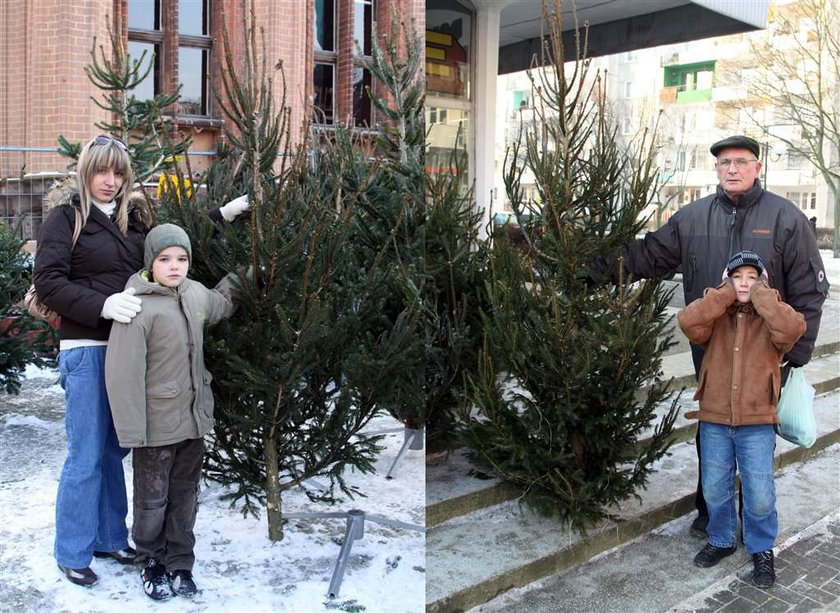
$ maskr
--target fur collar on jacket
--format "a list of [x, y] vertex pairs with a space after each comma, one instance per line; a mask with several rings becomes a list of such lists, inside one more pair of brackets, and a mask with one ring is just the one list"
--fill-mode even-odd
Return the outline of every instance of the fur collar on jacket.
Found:
[[[79, 206], [79, 194], [78, 181], [75, 174], [55, 181], [44, 198], [44, 214], [56, 207], [64, 205]], [[152, 216], [144, 193], [139, 190], [133, 190], [129, 197], [129, 215], [136, 214], [146, 227], [150, 227], [152, 223]]]

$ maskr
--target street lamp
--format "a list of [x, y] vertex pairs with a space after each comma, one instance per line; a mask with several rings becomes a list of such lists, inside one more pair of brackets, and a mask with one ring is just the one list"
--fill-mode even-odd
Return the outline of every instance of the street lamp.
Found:
[[[765, 141], [763, 145], [764, 154], [763, 167], [763, 175], [762, 184], [765, 190], [768, 188], [768, 173], [769, 163], [771, 156], [771, 149], [768, 141]], [[773, 145], [772, 154], [774, 158], [774, 162], [780, 160], [787, 150], [784, 143], [777, 143]]]

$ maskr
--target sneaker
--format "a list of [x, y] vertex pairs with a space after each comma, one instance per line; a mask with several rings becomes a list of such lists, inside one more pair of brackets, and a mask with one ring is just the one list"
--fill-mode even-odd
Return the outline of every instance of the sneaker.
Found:
[[707, 539], [707, 528], [709, 517], [702, 515], [698, 515], [691, 524], [689, 531], [690, 535], [697, 538]]
[[767, 588], [772, 587], [775, 581], [774, 560], [774, 555], [772, 549], [767, 551], [759, 552], [752, 555], [754, 567], [752, 578], [754, 585], [761, 588]]
[[694, 564], [699, 567], [706, 568], [712, 567], [719, 563], [721, 559], [730, 555], [736, 551], [736, 546], [726, 547], [718, 547], [708, 544], [694, 557]]
[[153, 558], [150, 557], [141, 575], [144, 591], [146, 595], [155, 600], [166, 600], [174, 595], [166, 578], [166, 571], [165, 566]]
[[176, 594], [187, 597], [193, 597], [198, 591], [193, 579], [192, 574], [189, 570], [179, 569], [166, 574], [172, 591]]
[[109, 552], [95, 551], [93, 552], [93, 556], [97, 558], [108, 558], [116, 560], [119, 564], [128, 565], [135, 564], [137, 561], [137, 553], [135, 549], [129, 546], [128, 547], [114, 551]]
[[74, 569], [60, 565], [57, 566], [64, 574], [68, 580], [77, 585], [89, 587], [98, 582], [98, 576], [88, 567], [80, 569]]

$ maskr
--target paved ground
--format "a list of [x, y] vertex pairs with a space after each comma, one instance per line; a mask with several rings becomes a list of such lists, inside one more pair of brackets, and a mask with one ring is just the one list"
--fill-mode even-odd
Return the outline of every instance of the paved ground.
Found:
[[777, 581], [775, 587], [764, 590], [755, 587], [750, 583], [751, 563], [747, 564], [737, 572], [672, 609], [675, 612], [693, 611], [697, 613], [724, 612], [728, 613], [771, 612], [840, 611], [840, 513], [835, 513], [814, 524], [783, 544], [776, 556]]

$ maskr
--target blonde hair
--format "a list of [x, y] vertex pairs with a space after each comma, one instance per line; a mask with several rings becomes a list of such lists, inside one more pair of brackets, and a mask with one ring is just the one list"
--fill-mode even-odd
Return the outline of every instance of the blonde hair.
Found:
[[116, 224], [124, 237], [127, 233], [128, 227], [129, 202], [133, 180], [133, 173], [128, 152], [123, 143], [109, 136], [98, 136], [87, 143], [82, 150], [77, 163], [77, 177], [80, 200], [80, 205], [76, 210], [76, 220], [73, 237], [73, 243], [77, 240], [82, 228], [86, 224], [91, 208], [90, 181], [100, 168], [110, 168], [118, 172], [122, 172], [123, 178], [123, 183], [114, 198], [116, 206], [115, 215]]

